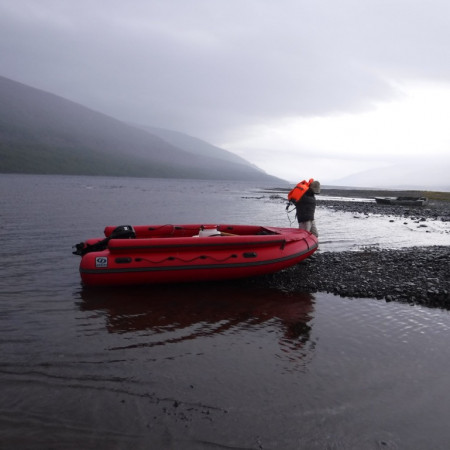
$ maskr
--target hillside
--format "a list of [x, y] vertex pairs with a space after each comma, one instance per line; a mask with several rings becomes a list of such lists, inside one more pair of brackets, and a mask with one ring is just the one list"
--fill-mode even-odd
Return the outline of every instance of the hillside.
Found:
[[222, 160], [251, 166], [257, 170], [261, 171], [261, 170], [241, 157], [235, 154], [220, 148], [202, 140], [177, 131], [170, 130], [154, 127], [144, 126], [143, 129], [161, 138], [167, 142], [177, 147], [194, 154], [201, 156], [209, 156], [213, 154], [215, 158], [222, 159]]
[[126, 124], [106, 115], [99, 113], [55, 95], [0, 77], [0, 173], [70, 174], [181, 178], [263, 181], [278, 180], [231, 153], [225, 158], [228, 152], [213, 146], [201, 146], [208, 151], [201, 150], [196, 154], [190, 146], [195, 142], [195, 138], [185, 139], [186, 148], [179, 148], [172, 139], [166, 140], [146, 130]]

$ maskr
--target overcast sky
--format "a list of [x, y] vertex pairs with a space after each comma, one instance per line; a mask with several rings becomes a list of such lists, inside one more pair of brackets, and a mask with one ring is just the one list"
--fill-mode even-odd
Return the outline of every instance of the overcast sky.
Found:
[[234, 152], [274, 175], [293, 181], [312, 177], [328, 183], [355, 172], [395, 164], [406, 159], [450, 170], [450, 25], [450, 1], [443, 0], [128, 0], [0, 0], [0, 75], [59, 95], [125, 121], [156, 126], [184, 132]]

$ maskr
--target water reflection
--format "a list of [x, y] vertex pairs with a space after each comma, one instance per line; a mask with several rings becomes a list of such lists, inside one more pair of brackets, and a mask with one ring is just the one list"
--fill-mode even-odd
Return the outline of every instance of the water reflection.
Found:
[[280, 350], [295, 360], [309, 352], [313, 344], [304, 349], [310, 338], [314, 306], [314, 295], [306, 293], [290, 293], [264, 287], [256, 287], [244, 281], [229, 283], [210, 283], [179, 285], [167, 285], [118, 289], [83, 289], [80, 294], [82, 299], [80, 306], [81, 311], [95, 311], [102, 314], [106, 319], [106, 327], [109, 333], [134, 334], [136, 338], [127, 339], [126, 348], [151, 347], [177, 343], [190, 340], [221, 335], [236, 335], [242, 332], [251, 334], [261, 330], [272, 333], [275, 331]]

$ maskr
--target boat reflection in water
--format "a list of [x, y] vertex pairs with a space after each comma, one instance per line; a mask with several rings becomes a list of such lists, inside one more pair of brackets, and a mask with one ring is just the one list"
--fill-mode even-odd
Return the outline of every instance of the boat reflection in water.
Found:
[[249, 279], [237, 282], [223, 282], [168, 285], [156, 285], [151, 287], [86, 289], [81, 290], [82, 301], [80, 307], [82, 311], [95, 311], [103, 313], [106, 320], [106, 327], [109, 333], [127, 334], [126, 348], [151, 347], [180, 343], [186, 341], [221, 335], [233, 335], [232, 341], [235, 345], [238, 333], [244, 333], [246, 337], [255, 333], [267, 337], [267, 333], [271, 333], [270, 341], [278, 341], [279, 349], [291, 361], [301, 359], [311, 352], [314, 345], [310, 342], [311, 322], [313, 315], [314, 296], [310, 294], [300, 293], [289, 293], [278, 290], [253, 285]]

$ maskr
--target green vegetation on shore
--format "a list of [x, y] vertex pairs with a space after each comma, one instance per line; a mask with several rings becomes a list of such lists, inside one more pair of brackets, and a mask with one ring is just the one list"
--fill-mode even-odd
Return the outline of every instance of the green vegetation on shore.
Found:
[[423, 191], [422, 196], [426, 197], [431, 200], [436, 200], [450, 202], [450, 192], [445, 192], [427, 191]]

